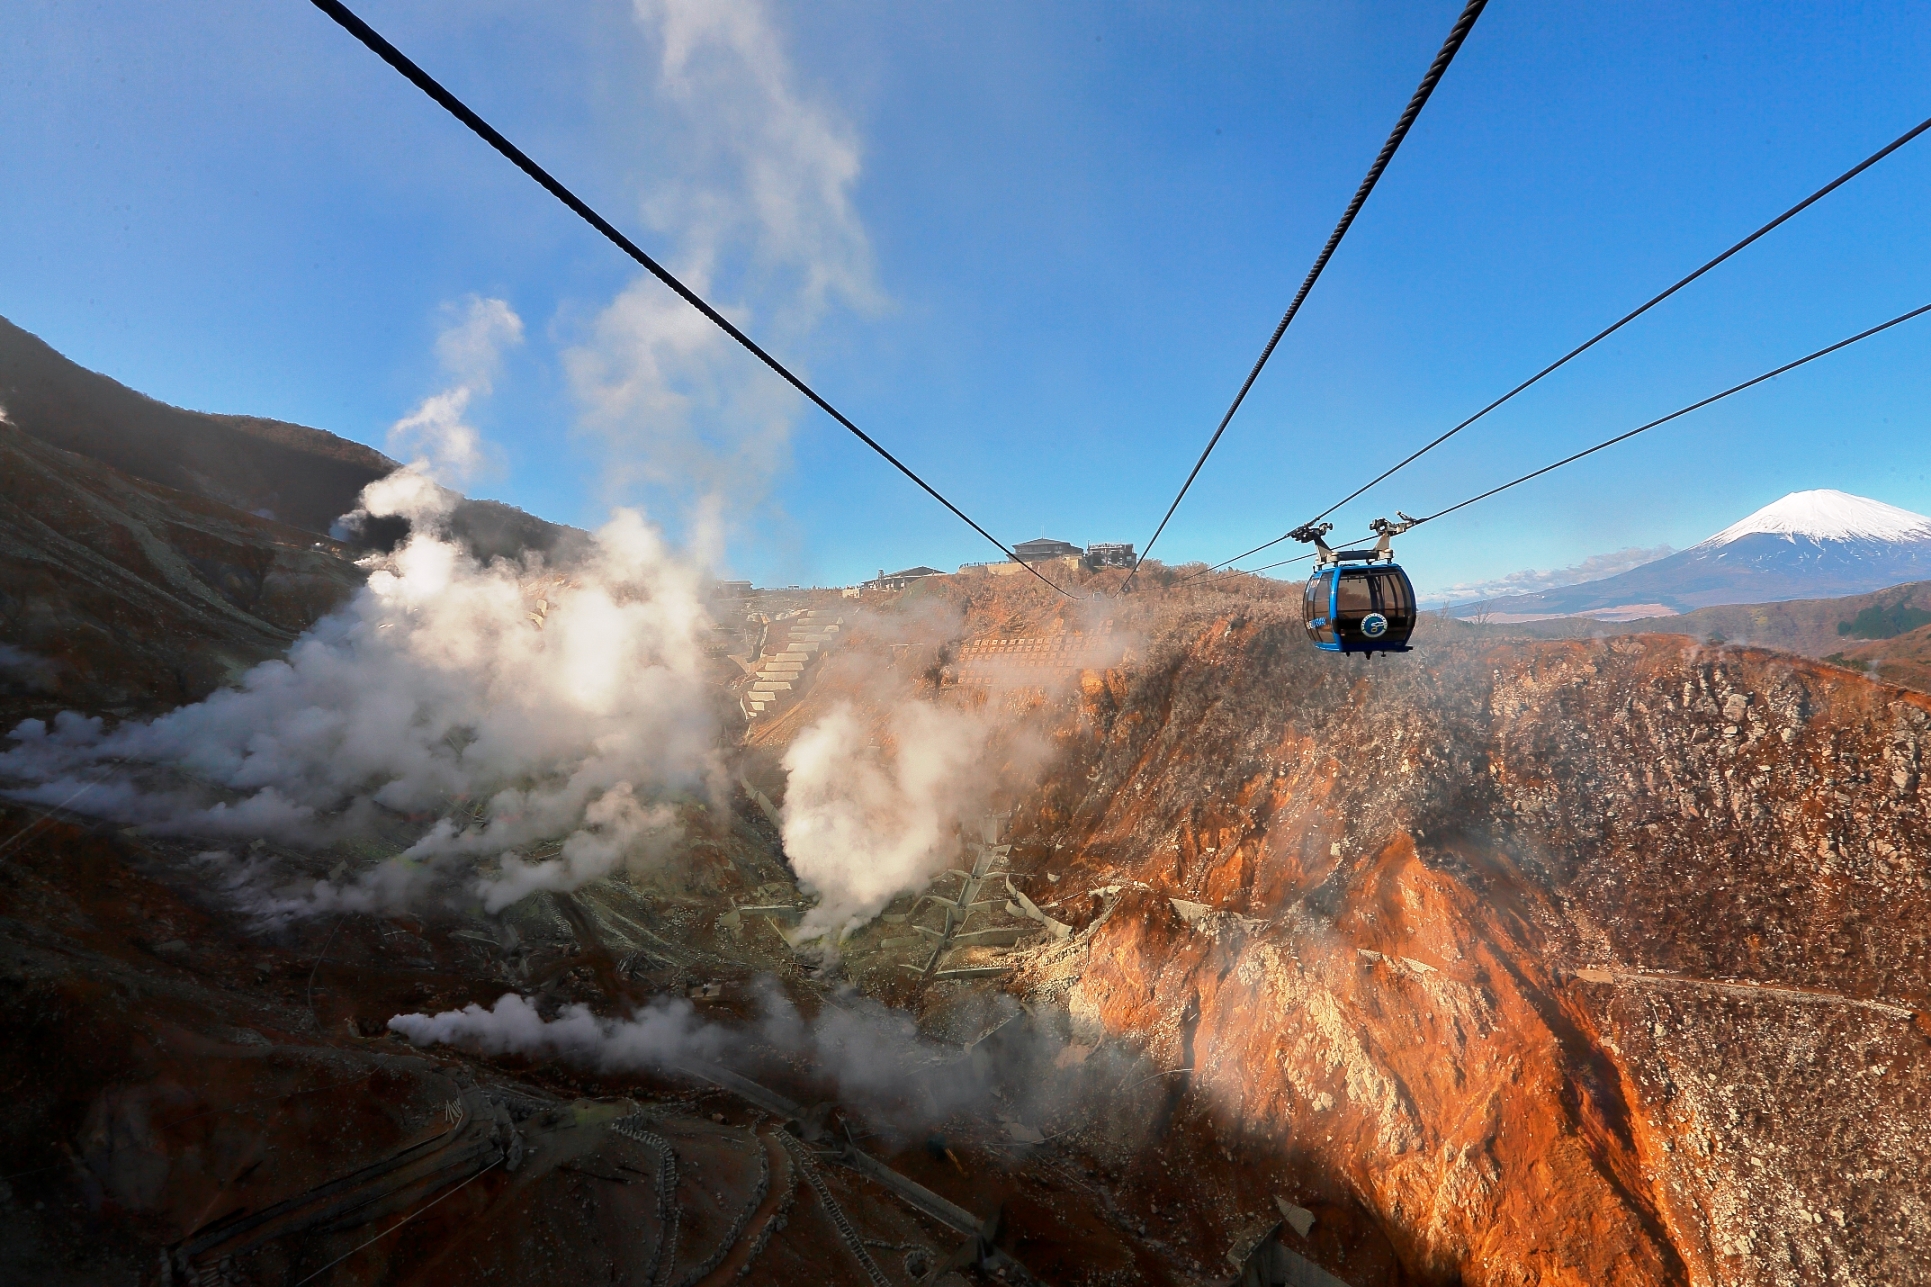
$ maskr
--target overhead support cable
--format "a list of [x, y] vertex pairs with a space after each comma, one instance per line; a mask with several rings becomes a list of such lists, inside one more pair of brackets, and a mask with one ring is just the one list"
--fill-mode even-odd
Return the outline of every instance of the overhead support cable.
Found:
[[1462, 44], [1488, 0], [1467, 0], [1465, 7], [1296, 294], [1155, 531], [1136, 560], [1126, 582], [1130, 583], [1187, 493], [1297, 313]]
[[[1641, 425], [1411, 522], [1408, 530], [1468, 507], [1727, 398], [1931, 312], [1931, 304], [1926, 304]], [[1312, 558], [1311, 552], [1254, 569], [1236, 569], [1223, 575], [1251, 575]], [[1205, 569], [1188, 580], [1194, 580], [1211, 574], [1219, 569]]]
[[1926, 304], [1729, 388], [1507, 482], [1416, 520], [1414, 525], [1430, 522], [1489, 498], [1681, 417], [1914, 319], [1931, 311], [1931, 304]]
[[312, 3], [670, 289], [965, 524], [1060, 595], [1072, 597], [1023, 560], [862, 429], [684, 283], [367, 24], [338, 0], [312, 0]]
[[[1931, 118], [1927, 118], [1848, 170], [1568, 352], [1309, 520], [1312, 525], [1409, 465], [1667, 299], [1826, 196], [1931, 129]], [[1213, 566], [1214, 571], [1289, 539], [1287, 533]]]

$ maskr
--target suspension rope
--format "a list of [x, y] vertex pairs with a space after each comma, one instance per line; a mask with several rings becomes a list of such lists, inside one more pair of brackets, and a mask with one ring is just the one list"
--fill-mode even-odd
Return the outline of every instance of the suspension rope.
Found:
[[312, 3], [630, 257], [946, 509], [1057, 593], [1073, 597], [1023, 560], [863, 430], [587, 204], [338, 0], [312, 0]]
[[1729, 388], [1686, 406], [1636, 428], [1610, 438], [1531, 472], [1416, 520], [1414, 526], [1430, 522], [1503, 492], [1676, 419], [1909, 321], [1931, 311], [1931, 304], [1926, 304]]
[[[1681, 408], [1633, 429], [1612, 437], [1433, 513], [1414, 520], [1409, 530], [1470, 506], [1722, 400], [1931, 312], [1931, 304], [1926, 304]], [[1252, 569], [1237, 569], [1222, 575], [1252, 575], [1314, 557], [1309, 553]], [[1188, 580], [1210, 575], [1219, 569], [1206, 569]]]
[[[1570, 351], [1316, 515], [1308, 524], [1319, 521], [1409, 465], [1583, 353], [1893, 153], [1931, 129], [1931, 118], [1926, 119], [1820, 188]], [[1287, 533], [1213, 566], [1215, 571], [1289, 539]]]
[[1487, 0], [1467, 0], [1465, 7], [1299, 289], [1155, 531], [1139, 555], [1125, 583], [1130, 583], [1171, 519], [1341, 241], [1484, 8]]

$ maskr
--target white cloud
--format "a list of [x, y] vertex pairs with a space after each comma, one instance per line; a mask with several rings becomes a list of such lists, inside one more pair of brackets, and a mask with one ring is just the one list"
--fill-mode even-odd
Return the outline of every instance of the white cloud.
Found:
[[445, 305], [444, 312], [448, 321], [436, 340], [436, 353], [445, 371], [480, 394], [490, 393], [500, 369], [503, 351], [522, 344], [525, 326], [506, 300], [471, 295], [459, 304]]
[[[708, 321], [650, 277], [630, 284], [591, 324], [587, 342], [564, 352], [564, 362], [586, 426], [605, 437], [611, 451], [606, 483], [615, 495], [641, 485], [688, 500], [729, 496], [739, 507], [754, 503], [768, 481], [788, 460], [789, 427], [801, 399]], [[732, 310], [747, 324], [746, 310]]]
[[1498, 578], [1457, 584], [1421, 594], [1420, 599], [1425, 602], [1459, 603], [1535, 593], [1610, 577], [1665, 557], [1674, 552], [1671, 546], [1663, 545], [1651, 548], [1630, 547], [1610, 553], [1594, 555], [1575, 565], [1559, 569], [1517, 571]]
[[[752, 0], [636, 0], [633, 14], [657, 50], [656, 96], [676, 117], [667, 158], [672, 177], [653, 180], [643, 216], [672, 248], [665, 258], [679, 276], [743, 327], [796, 362], [801, 341], [834, 304], [869, 312], [882, 306], [867, 235], [851, 196], [861, 168], [857, 134], [830, 106], [803, 92], [766, 8]], [[642, 275], [596, 316], [563, 360], [586, 427], [607, 441], [613, 461], [606, 480], [616, 495], [638, 485], [690, 497], [727, 497], [741, 519], [788, 460], [787, 437], [803, 401], [774, 375], [654, 279]]]
[[793, 275], [792, 305], [812, 316], [834, 297], [864, 310], [881, 304], [873, 273], [869, 241], [850, 196], [861, 169], [859, 145], [854, 130], [827, 105], [802, 93], [778, 35], [763, 5], [751, 0], [636, 0], [636, 18], [660, 41], [660, 96], [682, 110], [691, 143], [691, 174], [652, 197], [646, 209], [655, 226], [678, 236], [691, 265], [703, 271], [746, 246], [760, 268]]

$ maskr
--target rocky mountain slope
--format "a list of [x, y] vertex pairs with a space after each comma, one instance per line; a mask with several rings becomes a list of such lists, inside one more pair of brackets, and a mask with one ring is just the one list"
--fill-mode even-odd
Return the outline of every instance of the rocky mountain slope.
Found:
[[1832, 657], [1841, 663], [1864, 669], [1884, 682], [1931, 693], [1931, 626], [1922, 626], [1892, 637], [1865, 642], [1845, 641], [1850, 644]]
[[[1919, 768], [1931, 701], [1799, 659], [1657, 635], [1584, 642], [1493, 641], [1440, 624], [1404, 662], [1345, 665], [1305, 648], [1291, 603], [1205, 593], [1107, 606], [1148, 636], [1143, 664], [1088, 676], [1073, 695], [1018, 689], [981, 697], [1052, 730], [1063, 756], [1012, 824], [1022, 887], [1080, 933], [1015, 955], [1011, 989], [1088, 1040], [1130, 1041], [1175, 1074], [1087, 1129], [1083, 1142], [1122, 1165], [1121, 1196], [1176, 1245], [1207, 1245], [1230, 1235], [1228, 1212], [1263, 1218], [1269, 1192], [1352, 1214], [1318, 1255], [1353, 1282], [1919, 1282], [1931, 1140], [1931, 988], [1922, 951], [1930, 891]], [[970, 603], [965, 632], [1049, 637], [1067, 624], [1043, 600], [1026, 612]], [[842, 695], [823, 680], [790, 721]], [[1188, 1157], [1190, 1195], [1165, 1167]]]
[[[1066, 998], [1069, 1008], [1160, 1043], [1200, 1084], [1194, 1111], [1235, 1122], [1373, 1205], [1406, 1265], [1425, 1281], [1906, 1281], [1926, 1222], [1927, 983], [1920, 953], [1927, 896], [1917, 772], [1928, 703], [1776, 657], [1653, 638], [1527, 648], [1442, 650], [1407, 672], [1314, 677], [1283, 648], [1292, 626], [1250, 618], [1242, 627], [1209, 621], [1155, 692], [1125, 704], [1090, 761], [1101, 791], [1072, 792], [1033, 824], [1092, 883], [1145, 882], [1138, 918], [1115, 915]], [[1306, 695], [1271, 721], [1253, 706], [1234, 716], [1228, 690]], [[1189, 924], [1172, 897], [1212, 908]]]
[[[52, 447], [105, 464], [119, 473], [273, 522], [327, 536], [338, 518], [354, 509], [363, 486], [397, 469], [397, 463], [376, 450], [319, 429], [256, 417], [212, 414], [171, 407], [74, 363], [31, 334], [0, 317], [0, 416], [17, 430]], [[574, 551], [583, 534], [498, 502], [465, 499], [452, 517], [453, 530], [478, 557], [515, 556], [528, 549], [550, 554]], [[387, 522], [350, 536], [359, 546], [388, 546], [404, 532], [400, 522]]]
[[0, 407], [18, 429], [51, 445], [101, 461], [121, 472], [311, 531], [325, 533], [336, 518], [352, 509], [362, 486], [392, 471], [397, 464], [375, 450], [319, 430], [258, 417], [214, 415], [171, 407], [73, 363], [33, 335], [0, 318]]
[[202, 697], [249, 666], [282, 653], [297, 635], [360, 583], [362, 575], [340, 543], [137, 477], [44, 443], [0, 419], [0, 646], [0, 719], [9, 729], [21, 718], [75, 706], [92, 711], [154, 712]]
[[[983, 1220], [1012, 1270], [1063, 1283], [1227, 1281], [1256, 1244], [1353, 1284], [1921, 1282], [1931, 1180], [1931, 978], [1926, 978], [1927, 814], [1919, 782], [1931, 703], [1835, 666], [1667, 635], [1536, 642], [1435, 620], [1406, 659], [1342, 662], [1305, 647], [1291, 593], [1252, 580], [1118, 596], [1096, 576], [1076, 603], [956, 577], [852, 608], [836, 655], [793, 707], [748, 729], [752, 773], [838, 701], [882, 715], [881, 691], [989, 713], [1005, 739], [1042, 738], [1053, 754], [1004, 782], [1013, 886], [1041, 910], [964, 953], [980, 977], [922, 985], [905, 971], [909, 896], [830, 959], [796, 954], [774, 926], [735, 907], [799, 902], [764, 801], [741, 795], [725, 817], [687, 803], [688, 839], [671, 863], [516, 904], [502, 916], [314, 918], [272, 932], [237, 921], [198, 867], [200, 846], [11, 809], [0, 869], [2, 1074], [14, 1091], [4, 1237], [52, 1282], [169, 1263], [255, 1282], [318, 1269], [435, 1197], [446, 1200], [393, 1242], [333, 1270], [336, 1281], [435, 1281], [542, 1269], [547, 1281], [650, 1280], [667, 1254], [708, 1284], [748, 1265], [830, 1281], [871, 1281], [853, 1242], [894, 1282], [937, 1264], [961, 1236], [838, 1161], [843, 1145], [777, 1128], [829, 1089], [811, 1060], [749, 1062], [763, 1101], [684, 1079], [407, 1045], [380, 1034], [389, 1014], [489, 1002], [505, 989], [620, 1016], [652, 996], [695, 994], [718, 1020], [748, 1023], [765, 976], [808, 1009], [884, 1002], [919, 1018], [937, 1057], [1018, 1081], [1005, 1094], [867, 1147], [898, 1175]], [[1118, 645], [1099, 668], [1015, 667], [1001, 679], [951, 659], [1100, 633]], [[256, 858], [314, 872], [378, 860], [422, 823], [314, 854], [258, 847]], [[327, 1215], [329, 1186], [382, 1167], [356, 1217]], [[1065, 1077], [1071, 1092], [1030, 1110], [1027, 1090]]]
[[[838, 621], [787, 700], [724, 735], [716, 790], [667, 800], [677, 843], [568, 892], [540, 890], [491, 915], [473, 901], [403, 912], [264, 917], [240, 891], [372, 871], [435, 825], [435, 814], [367, 809], [356, 833], [311, 846], [120, 827], [83, 811], [0, 802], [0, 1262], [39, 1282], [625, 1282], [713, 1287], [732, 1281], [923, 1282], [1447, 1284], [1931, 1282], [1931, 976], [1931, 815], [1922, 781], [1931, 701], [1849, 668], [1701, 637], [1638, 632], [1560, 639], [1430, 617], [1411, 655], [1368, 662], [1314, 653], [1300, 633], [1297, 589], [1248, 578], [1184, 584], [1152, 567], [1129, 596], [1117, 570], [1083, 575], [1071, 600], [1007, 577], [932, 577], [903, 592], [796, 602], [792, 625]], [[180, 704], [278, 650], [359, 580], [342, 546], [0, 425], [0, 715], [121, 717]], [[959, 843], [985, 918], [956, 936], [932, 898], [964, 897], [951, 875], [902, 894], [830, 952], [786, 937], [808, 899], [784, 853], [785, 753], [842, 704], [876, 748], [908, 702], [976, 714], [995, 770], [978, 804], [1005, 817], [1001, 844]], [[658, 1067], [404, 1041], [390, 1018], [492, 1004], [512, 992], [537, 1016], [667, 1014], [717, 1032], [770, 1033], [773, 1008], [794, 1007], [799, 1031], [875, 1034], [859, 1058], [833, 1040], [724, 1042], [732, 1066]], [[1845, 604], [1779, 618], [1904, 664], [1924, 649], [1924, 628], [1861, 644], [1835, 635]], [[948, 978], [913, 970], [945, 941]]]
[[1877, 501], [1829, 490], [1792, 493], [1688, 549], [1612, 577], [1539, 593], [1458, 606], [1453, 613], [1509, 622], [1584, 613], [1623, 618], [1668, 615], [1721, 604], [1748, 604], [1856, 594], [1931, 577], [1931, 519]]
[[[696, 880], [526, 901], [494, 925], [366, 917], [309, 920], [278, 934], [247, 926], [214, 896], [189, 844], [64, 823], [0, 804], [8, 844], [0, 865], [0, 1070], [10, 1096], [0, 1127], [0, 1259], [7, 1280], [48, 1283], [502, 1282], [597, 1283], [865, 1282], [884, 1265], [897, 1283], [931, 1272], [964, 1236], [916, 1212], [826, 1151], [835, 1116], [808, 1140], [778, 1132], [768, 1110], [692, 1078], [613, 1077], [421, 1051], [383, 1033], [390, 1014], [527, 990], [552, 1008], [571, 999], [624, 1007], [689, 989], [723, 998], [698, 1003], [710, 1018], [736, 1018], [752, 1006], [752, 973], [799, 976], [778, 939], [714, 945], [691, 914], [772, 873], [738, 823], [710, 830]], [[983, 1195], [917, 1145], [908, 1170], [990, 1214]], [[808, 1094], [814, 1086], [783, 1069], [750, 1068], [787, 1094]], [[963, 1137], [950, 1146], [976, 1168], [985, 1146]]]

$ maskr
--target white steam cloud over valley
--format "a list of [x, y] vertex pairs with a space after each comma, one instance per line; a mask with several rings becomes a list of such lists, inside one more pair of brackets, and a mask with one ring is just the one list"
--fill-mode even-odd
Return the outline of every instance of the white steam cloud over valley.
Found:
[[[363, 560], [366, 582], [289, 648], [206, 698], [150, 719], [111, 720], [74, 711], [18, 724], [0, 749], [0, 790], [10, 797], [218, 845], [200, 869], [238, 909], [271, 925], [324, 913], [392, 914], [431, 908], [497, 917], [528, 896], [685, 862], [693, 807], [733, 808], [739, 712], [720, 687], [709, 592], [724, 538], [769, 519], [757, 503], [781, 459], [798, 400], [654, 280], [638, 279], [601, 308], [558, 355], [587, 437], [603, 446], [612, 500], [649, 492], [655, 520], [637, 505], [614, 504], [605, 523], [566, 553], [482, 559], [456, 533], [463, 489], [501, 461], [471, 420], [502, 377], [502, 355], [525, 342], [525, 322], [505, 300], [471, 296], [449, 307], [436, 352], [446, 383], [393, 424], [386, 445], [409, 464], [366, 487], [333, 534], [352, 539], [378, 520], [408, 524], [401, 544]], [[867, 313], [881, 306], [865, 231], [851, 203], [860, 155], [852, 130], [797, 89], [777, 37], [756, 5], [638, 2], [635, 15], [660, 50], [659, 96], [694, 126], [695, 150], [644, 207], [646, 220], [677, 247], [680, 270], [699, 290], [762, 294], [728, 311], [794, 345], [837, 305]], [[839, 704], [794, 736], [784, 754], [783, 849], [808, 904], [799, 939], [837, 940], [959, 860], [961, 827], [976, 828], [1014, 749], [995, 767], [989, 720], [900, 687], [866, 686], [871, 711]], [[983, 1074], [936, 1057], [904, 1017], [850, 995], [807, 1021], [773, 987], [747, 1029], [706, 1023], [685, 1000], [657, 1000], [623, 1018], [506, 995], [492, 1006], [395, 1017], [391, 1027], [417, 1043], [547, 1057], [609, 1072], [743, 1056], [752, 1045], [811, 1060], [838, 1088], [897, 1120], [934, 1119], [985, 1093]], [[306, 870], [278, 858], [233, 856], [259, 840], [322, 858]], [[40, 663], [0, 650], [10, 673]], [[1060, 1049], [1042, 1036], [1026, 1059]]]
[[[511, 993], [487, 1008], [477, 1004], [435, 1014], [397, 1014], [388, 1027], [420, 1046], [442, 1044], [486, 1054], [555, 1059], [593, 1073], [688, 1072], [716, 1063], [755, 1068], [762, 1060], [803, 1061], [838, 1102], [861, 1113], [875, 1128], [902, 1133], [926, 1129], [962, 1110], [984, 1110], [995, 1096], [1012, 1121], [1039, 1124], [1079, 1109], [1099, 1086], [1130, 1086], [1145, 1075], [1143, 1058], [1111, 1049], [1097, 1059], [1093, 1048], [1068, 1044], [1012, 1004], [989, 1013], [968, 1049], [924, 1039], [908, 1016], [851, 992], [831, 996], [814, 1017], [806, 1017], [774, 986], [765, 986], [756, 995], [756, 1015], [746, 1024], [729, 1026], [708, 1022], [683, 998], [658, 998], [625, 1018], [601, 1018], [582, 1005], [565, 1006], [548, 1018], [528, 998]], [[1010, 1129], [1014, 1140], [1037, 1139], [1022, 1126]]]
[[[296, 643], [285, 660], [260, 664], [236, 686], [154, 720], [105, 730], [100, 719], [65, 713], [50, 727], [30, 719], [14, 731], [0, 773], [36, 783], [18, 795], [53, 805], [87, 788], [74, 807], [160, 831], [320, 846], [371, 828], [377, 811], [440, 818], [400, 856], [350, 886], [317, 885], [309, 908], [396, 909], [425, 894], [450, 868], [496, 858], [501, 869], [475, 876], [475, 891], [492, 911], [538, 888], [570, 888], [615, 869], [625, 856], [674, 839], [672, 814], [659, 802], [667, 793], [701, 789], [718, 770], [715, 714], [701, 675], [702, 577], [634, 512], [618, 512], [566, 575], [533, 559], [480, 565], [453, 540], [424, 526], [373, 570], [365, 587]], [[404, 511], [420, 521], [447, 493], [408, 471], [370, 487], [364, 505], [376, 517]], [[517, 854], [543, 840], [556, 851], [539, 862]]]
[[821, 896], [802, 924], [805, 934], [837, 933], [872, 918], [899, 892], [920, 888], [959, 854], [958, 831], [967, 811], [982, 804], [991, 790], [983, 755], [991, 730], [978, 714], [907, 700], [891, 709], [887, 748], [870, 746], [856, 710], [840, 704], [795, 740], [782, 759], [788, 782], [783, 814], [784, 846], [802, 886]]
[[[573, 890], [594, 879], [671, 860], [683, 841], [676, 801], [693, 798], [728, 810], [733, 790], [725, 729], [737, 716], [707, 675], [706, 575], [634, 511], [620, 510], [567, 565], [549, 566], [537, 555], [479, 563], [443, 528], [456, 495], [407, 468], [364, 490], [364, 517], [409, 517], [414, 531], [394, 552], [370, 559], [368, 583], [276, 660], [258, 665], [235, 686], [154, 719], [116, 725], [73, 712], [17, 726], [0, 764], [16, 798], [70, 807], [163, 833], [321, 848], [406, 824], [414, 836], [393, 858], [352, 877], [254, 888], [251, 910], [274, 918], [338, 910], [397, 911], [456, 896], [493, 914], [536, 890]], [[886, 690], [883, 746], [873, 746], [855, 708], [841, 704], [798, 735], [785, 757], [784, 844], [802, 888], [819, 899], [804, 924], [807, 935], [836, 934], [875, 915], [895, 894], [918, 889], [957, 856], [959, 824], [976, 822], [994, 783], [984, 755], [991, 731], [980, 716]]]
[[[659, 521], [623, 505], [568, 562], [478, 560], [449, 531], [458, 493], [498, 460], [470, 418], [501, 378], [503, 353], [524, 343], [526, 325], [506, 300], [473, 296], [447, 306], [435, 356], [448, 382], [391, 427], [387, 447], [409, 465], [368, 487], [335, 534], [352, 537], [372, 519], [407, 519], [412, 535], [389, 555], [370, 560], [366, 586], [305, 634], [283, 660], [258, 666], [232, 688], [148, 722], [105, 723], [73, 712], [16, 727], [0, 764], [16, 798], [69, 806], [158, 831], [320, 848], [401, 816], [422, 833], [375, 871], [293, 892], [286, 885], [257, 910], [395, 909], [462, 889], [494, 911], [537, 889], [570, 889], [625, 866], [663, 861], [679, 844], [678, 799], [728, 800], [721, 699], [703, 653], [712, 628], [703, 595], [721, 532], [746, 524], [796, 414], [796, 398], [683, 302], [640, 274], [559, 355], [586, 431], [608, 454], [600, 475], [612, 492], [651, 491]], [[641, 212], [695, 286], [753, 295], [731, 309], [795, 344], [837, 305], [871, 311], [880, 303], [866, 232], [852, 201], [861, 143], [836, 110], [800, 89], [780, 33], [757, 3], [639, 0], [633, 9], [663, 127]], [[847, 736], [838, 716], [808, 735], [798, 774], [808, 802], [788, 814], [827, 929], [881, 903], [891, 879], [917, 879], [957, 810], [939, 800], [932, 770], [962, 760], [943, 716], [908, 714], [895, 771], [860, 769], [848, 783], [808, 751]], [[889, 824], [902, 804], [912, 832], [882, 840], [863, 829]], [[682, 549], [659, 528], [664, 514], [685, 522]], [[849, 843], [865, 862], [832, 853], [833, 843]]]

